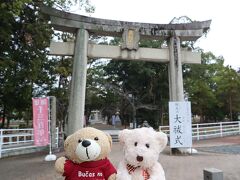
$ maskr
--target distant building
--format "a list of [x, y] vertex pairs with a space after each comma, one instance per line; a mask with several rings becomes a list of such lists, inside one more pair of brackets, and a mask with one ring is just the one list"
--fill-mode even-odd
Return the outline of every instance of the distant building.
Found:
[[101, 112], [98, 110], [94, 110], [90, 112], [92, 113], [91, 114], [89, 118], [89, 124], [93, 124], [100, 123], [104, 124], [105, 122], [103, 117], [102, 116]]

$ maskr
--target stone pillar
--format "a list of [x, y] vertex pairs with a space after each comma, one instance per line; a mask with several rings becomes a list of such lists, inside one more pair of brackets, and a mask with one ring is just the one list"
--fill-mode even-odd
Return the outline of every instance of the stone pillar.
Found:
[[181, 56], [180, 39], [181, 38], [175, 36], [171, 37], [168, 43], [169, 49], [169, 61], [170, 59], [168, 71], [169, 75], [169, 93], [170, 101], [184, 101], [183, 86], [183, 80], [182, 69]]
[[223, 172], [221, 170], [214, 168], [207, 168], [209, 169], [204, 169], [203, 173], [204, 177], [204, 180], [223, 180]]
[[71, 86], [71, 90], [69, 106], [68, 115], [67, 131], [67, 135], [69, 135], [73, 133], [77, 130], [83, 128], [84, 122], [85, 97], [86, 88], [86, 84], [87, 62], [87, 48], [89, 36], [88, 32], [84, 29], [78, 29], [76, 35], [74, 53], [73, 68]]
[[56, 134], [56, 97], [54, 96], [50, 96], [50, 108], [51, 106], [50, 111], [51, 109], [50, 113], [51, 111], [50, 117], [51, 117], [50, 121], [52, 122], [50, 122], [51, 128], [51, 139], [52, 147], [53, 149], [58, 147], [56, 143], [57, 143]]

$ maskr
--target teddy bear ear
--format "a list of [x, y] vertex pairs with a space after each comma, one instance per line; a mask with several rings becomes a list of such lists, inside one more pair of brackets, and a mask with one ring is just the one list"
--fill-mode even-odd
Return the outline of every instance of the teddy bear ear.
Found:
[[69, 135], [64, 142], [64, 149], [65, 149], [69, 146], [70, 140], [72, 135]]
[[166, 147], [168, 140], [168, 138], [166, 134], [162, 132], [156, 132], [157, 139], [160, 145], [160, 152]]
[[105, 133], [108, 138], [108, 139], [110, 146], [111, 148], [112, 146], [112, 137], [109, 135], [111, 134]]
[[123, 144], [125, 143], [126, 137], [128, 137], [131, 132], [130, 130], [126, 129], [123, 130], [119, 132], [119, 137], [118, 135], [119, 139], [119, 141], [122, 145]]

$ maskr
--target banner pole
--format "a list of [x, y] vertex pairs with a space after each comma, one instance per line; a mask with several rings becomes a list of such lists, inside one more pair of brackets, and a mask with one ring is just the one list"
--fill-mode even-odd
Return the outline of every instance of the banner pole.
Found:
[[48, 97], [48, 124], [49, 128], [48, 126], [49, 132], [48, 130], [49, 136], [49, 153], [51, 156], [52, 152], [52, 146], [51, 131], [51, 114], [50, 110], [51, 112], [50, 103], [50, 97]]
[[52, 141], [51, 137], [52, 139], [51, 130], [51, 109], [50, 98], [52, 97], [47, 97], [48, 99], [48, 124], [49, 132], [48, 130], [49, 134], [49, 154], [45, 157], [45, 161], [55, 161], [56, 159], [56, 155], [52, 154]]

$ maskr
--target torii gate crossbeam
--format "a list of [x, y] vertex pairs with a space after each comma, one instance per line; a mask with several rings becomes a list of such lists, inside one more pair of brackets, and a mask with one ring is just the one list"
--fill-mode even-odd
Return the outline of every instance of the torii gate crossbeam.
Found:
[[[184, 101], [182, 71], [182, 63], [201, 63], [201, 58], [200, 53], [195, 53], [184, 50], [180, 46], [180, 41], [195, 41], [203, 35], [210, 28], [211, 20], [199, 22], [198, 20], [190, 23], [176, 24], [156, 24], [133, 22], [120, 21], [101, 19], [83, 16], [65, 12], [55, 9], [43, 6], [40, 11], [50, 16], [51, 24], [54, 28], [56, 30], [75, 33], [76, 35], [75, 42], [57, 43], [51, 43], [50, 54], [55, 55], [73, 55], [74, 57], [70, 99], [68, 117], [68, 135], [83, 127], [84, 115], [86, 79], [87, 61], [88, 58], [99, 57], [116, 59], [161, 62], [169, 64], [169, 87], [170, 101]], [[109, 46], [92, 44], [88, 42], [89, 38], [91, 34], [107, 36], [115, 36], [122, 37], [123, 43], [119, 46]], [[144, 48], [139, 48], [138, 45], [140, 39], [146, 39], [167, 40], [168, 44], [168, 48], [164, 49]]]

